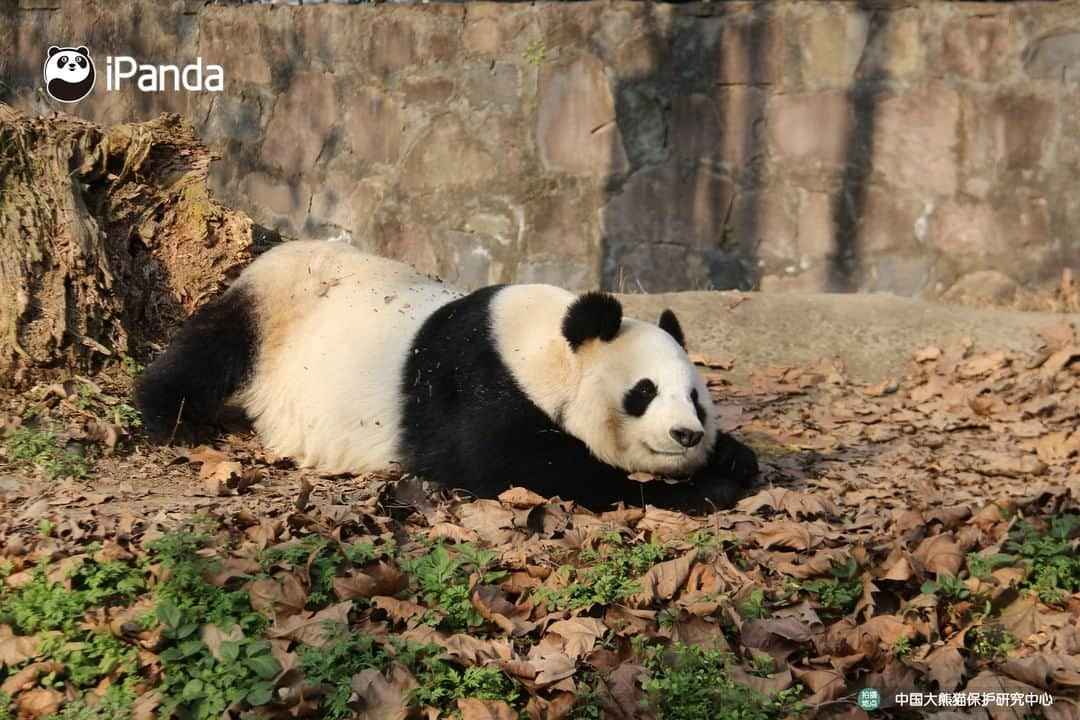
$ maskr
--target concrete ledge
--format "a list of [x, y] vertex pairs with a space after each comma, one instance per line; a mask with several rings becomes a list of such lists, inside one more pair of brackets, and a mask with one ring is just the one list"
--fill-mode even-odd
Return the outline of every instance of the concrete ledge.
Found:
[[849, 376], [872, 382], [909, 373], [914, 352], [929, 345], [942, 345], [965, 336], [974, 342], [976, 350], [1033, 350], [1039, 345], [1038, 330], [1067, 321], [1080, 328], [1080, 315], [968, 308], [881, 294], [766, 294], [723, 292], [688, 292], [650, 295], [620, 295], [627, 315], [656, 322], [665, 307], [674, 310], [682, 323], [690, 350], [715, 358], [731, 358], [736, 361], [730, 375], [739, 380], [758, 368], [799, 365], [824, 357], [841, 357]]

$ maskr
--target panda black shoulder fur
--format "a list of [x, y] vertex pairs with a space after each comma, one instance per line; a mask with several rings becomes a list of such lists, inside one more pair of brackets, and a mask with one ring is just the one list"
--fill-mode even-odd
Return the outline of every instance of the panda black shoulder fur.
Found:
[[[359, 473], [396, 467], [489, 498], [515, 484], [601, 510], [620, 500], [694, 511], [731, 505], [758, 471], [751, 450], [717, 430], [714, 409], [704, 381], [686, 355], [678, 320], [668, 310], [659, 326], [626, 318], [613, 296], [593, 292], [580, 297], [547, 284], [494, 286], [466, 294], [423, 276], [405, 264], [366, 254], [344, 243], [296, 241], [269, 250], [245, 270], [229, 290], [197, 311], [136, 384], [136, 401], [152, 438], [184, 437], [211, 420], [231, 396], [245, 409], [264, 445], [304, 466], [332, 473]], [[628, 480], [635, 470], [686, 479], [676, 484]]]

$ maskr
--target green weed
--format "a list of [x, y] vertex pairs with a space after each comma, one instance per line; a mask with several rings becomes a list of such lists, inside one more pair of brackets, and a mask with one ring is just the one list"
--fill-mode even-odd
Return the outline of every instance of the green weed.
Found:
[[1009, 652], [1018, 646], [1017, 639], [1009, 632], [998, 626], [984, 625], [972, 629], [965, 637], [966, 644], [976, 658], [989, 662], [999, 662], [1007, 659]]
[[638, 643], [638, 649], [649, 678], [641, 684], [649, 705], [657, 717], [677, 719], [706, 718], [713, 720], [770, 720], [795, 714], [804, 708], [798, 699], [802, 692], [801, 686], [796, 686], [769, 697], [755, 691], [729, 678], [728, 668], [737, 662], [731, 653], [678, 643], [665, 647]]
[[830, 569], [833, 579], [829, 580], [821, 579], [803, 583], [802, 588], [807, 591], [816, 594], [824, 610], [838, 615], [850, 612], [861, 597], [863, 592], [863, 583], [857, 579], [859, 572], [858, 563], [854, 558], [850, 557], [842, 563], [835, 561], [830, 561]]
[[471, 577], [475, 572], [479, 577], [480, 584], [491, 584], [505, 577], [505, 571], [491, 569], [491, 564], [495, 556], [494, 551], [484, 551], [469, 543], [455, 545], [452, 552], [445, 544], [436, 544], [428, 553], [409, 559], [400, 559], [400, 566], [411, 576], [411, 580], [424, 603], [436, 607], [446, 615], [439, 621], [433, 612], [426, 620], [430, 624], [437, 624], [449, 632], [463, 632], [483, 625], [484, 619], [470, 601]]
[[60, 445], [59, 441], [51, 431], [21, 426], [9, 431], [3, 442], [5, 454], [11, 462], [34, 468], [42, 474], [46, 480], [54, 480], [60, 478], [82, 479], [90, 473], [90, 465], [82, 455]]
[[579, 559], [588, 566], [576, 568], [565, 566], [559, 570], [570, 583], [565, 587], [555, 590], [543, 589], [536, 594], [538, 598], [555, 609], [576, 609], [593, 605], [605, 605], [624, 601], [642, 590], [637, 580], [656, 564], [667, 559], [672, 550], [670, 546], [651, 543], [626, 544], [625, 540], [619, 533], [609, 533], [603, 540], [598, 550], [587, 548], [581, 551]]
[[1027, 575], [1021, 586], [1033, 589], [1045, 603], [1057, 603], [1069, 594], [1080, 591], [1080, 557], [1077, 553], [1074, 539], [1080, 519], [1077, 515], [1061, 515], [1050, 519], [1049, 528], [1044, 532], [1027, 522], [1017, 522], [1003, 548], [1016, 555], [1027, 569]]

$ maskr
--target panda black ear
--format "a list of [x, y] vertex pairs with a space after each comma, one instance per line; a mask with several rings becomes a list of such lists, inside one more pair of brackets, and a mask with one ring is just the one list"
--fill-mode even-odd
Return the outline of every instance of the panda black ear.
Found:
[[79, 53], [85, 56], [89, 56], [89, 52], [87, 47], [83, 46], [80, 46], [75, 50]]
[[622, 317], [622, 306], [615, 297], [607, 293], [591, 292], [579, 297], [569, 308], [562, 322], [562, 331], [572, 350], [577, 351], [587, 340], [598, 339], [607, 342], [615, 338], [620, 329]]
[[60, 51], [60, 48], [57, 46], [50, 46], [48, 50], [48, 56], [51, 57]]
[[661, 315], [659, 321], [659, 327], [665, 331], [675, 339], [681, 347], [685, 350], [686, 346], [684, 333], [678, 320], [673, 311], [669, 309], [665, 309]]

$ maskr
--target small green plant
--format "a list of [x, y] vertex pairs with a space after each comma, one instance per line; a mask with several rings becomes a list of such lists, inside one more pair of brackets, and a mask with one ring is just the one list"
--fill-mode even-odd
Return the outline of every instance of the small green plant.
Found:
[[121, 370], [130, 377], [134, 377], [142, 372], [145, 368], [145, 366], [137, 361], [134, 357], [126, 354], [122, 356], [121, 363]]
[[970, 576], [976, 578], [983, 580], [989, 580], [994, 570], [1000, 567], [1004, 567], [1012, 565], [1015, 561], [1015, 557], [1011, 555], [1001, 553], [997, 553], [986, 555], [982, 555], [974, 552], [966, 554], [966, 565]]
[[445, 715], [456, 715], [456, 700], [466, 698], [501, 701], [520, 711], [524, 709], [522, 688], [518, 682], [496, 667], [482, 666], [473, 666], [458, 668], [445, 661], [438, 660], [429, 654], [420, 658], [419, 666], [412, 668], [419, 684], [407, 693], [406, 699], [411, 705], [420, 707], [431, 706], [439, 709]]
[[1018, 646], [1017, 639], [1008, 631], [998, 626], [992, 625], [983, 625], [972, 629], [966, 636], [966, 644], [974, 656], [986, 662], [1000, 662], [1006, 660], [1009, 653]]
[[576, 568], [565, 566], [559, 569], [569, 584], [565, 587], [555, 590], [543, 590], [537, 593], [537, 598], [557, 609], [576, 609], [592, 605], [606, 605], [623, 601], [642, 591], [638, 578], [659, 562], [666, 560], [672, 550], [671, 546], [652, 543], [627, 544], [619, 533], [611, 533], [604, 537], [598, 550], [587, 548], [581, 551], [578, 559], [587, 566]]
[[58, 439], [50, 431], [21, 426], [9, 431], [3, 442], [5, 454], [10, 461], [35, 468], [48, 480], [67, 478], [82, 479], [90, 473], [90, 466], [86, 459], [80, 454], [61, 446]]
[[753, 656], [750, 661], [750, 666], [748, 669], [751, 674], [761, 677], [767, 678], [776, 673], [776, 664], [774, 659], [770, 656], [766, 654], [759, 654]]
[[837, 615], [850, 612], [861, 597], [863, 592], [863, 583], [857, 579], [859, 572], [858, 564], [854, 557], [849, 557], [845, 562], [830, 561], [830, 571], [833, 576], [831, 580], [821, 579], [803, 583], [802, 588], [807, 591], [816, 594], [824, 610]]
[[1080, 518], [1076, 515], [1060, 515], [1050, 519], [1049, 526], [1045, 532], [1026, 522], [1017, 522], [1003, 548], [1019, 557], [1028, 572], [1021, 586], [1033, 589], [1045, 603], [1055, 603], [1061, 601], [1066, 595], [1080, 591], [1080, 558], [1074, 546]]
[[545, 58], [547, 49], [544, 39], [536, 39], [528, 45], [522, 56], [528, 63], [535, 66], [539, 66]]
[[747, 600], [742, 604], [741, 609], [742, 615], [749, 619], [762, 619], [770, 617], [771, 611], [766, 604], [765, 590], [762, 588], [755, 588], [750, 594]]
[[41, 518], [38, 523], [38, 533], [43, 537], [50, 537], [53, 533], [55, 529], [55, 524], [50, 520], [46, 518]]
[[350, 681], [352, 676], [368, 668], [384, 669], [392, 659], [377, 645], [372, 637], [349, 631], [347, 627], [341, 625], [327, 624], [327, 635], [332, 641], [321, 649], [305, 645], [298, 648], [300, 667], [309, 681], [327, 689], [322, 706], [325, 716], [331, 718], [342, 718], [350, 716], [353, 712], [347, 705], [352, 690]]
[[971, 598], [972, 594], [964, 581], [945, 572], [941, 572], [935, 581], [925, 581], [921, 587], [921, 592], [926, 595], [939, 595], [952, 602], [963, 601]]
[[470, 601], [470, 579], [474, 573], [479, 576], [480, 584], [491, 584], [503, 578], [506, 571], [492, 569], [491, 564], [495, 556], [495, 552], [482, 550], [469, 543], [458, 544], [452, 551], [445, 545], [441, 543], [433, 546], [428, 553], [400, 561], [401, 567], [411, 576], [411, 580], [424, 602], [437, 608], [446, 615], [440, 621], [433, 613], [425, 620], [430, 624], [437, 624], [449, 632], [463, 632], [483, 625], [484, 619]]
[[641, 684], [646, 696], [645, 704], [653, 709], [654, 716], [662, 718], [708, 718], [712, 720], [770, 720], [794, 715], [804, 709], [798, 699], [803, 691], [799, 685], [769, 697], [731, 679], [727, 669], [736, 663], [736, 658], [730, 653], [715, 649], [707, 649], [694, 645], [676, 643], [669, 646], [649, 645], [647, 641], [636, 645], [649, 678]]
[[899, 658], [907, 656], [912, 651], [911, 638], [908, 636], [901, 636], [892, 644], [892, 650], [895, 656]]

